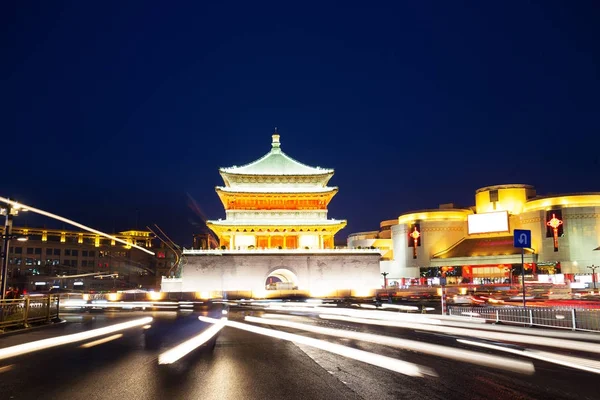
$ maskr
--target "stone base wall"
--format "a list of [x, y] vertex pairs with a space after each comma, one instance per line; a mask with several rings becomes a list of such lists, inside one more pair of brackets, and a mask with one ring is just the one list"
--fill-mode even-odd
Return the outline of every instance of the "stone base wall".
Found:
[[[284, 270], [291, 272], [290, 276], [294, 278], [298, 290], [306, 290], [316, 296], [320, 295], [325, 296], [328, 292], [343, 289], [365, 290], [381, 287], [383, 278], [380, 274], [380, 254], [354, 254], [350, 251], [342, 254], [305, 254], [257, 255], [250, 254], [238, 255], [227, 254], [219, 255], [207, 254], [186, 256], [187, 262], [183, 268], [181, 290], [185, 292], [194, 291], [198, 292], [211, 291], [264, 291], [267, 277], [275, 271]], [[168, 291], [166, 286], [162, 291]]]

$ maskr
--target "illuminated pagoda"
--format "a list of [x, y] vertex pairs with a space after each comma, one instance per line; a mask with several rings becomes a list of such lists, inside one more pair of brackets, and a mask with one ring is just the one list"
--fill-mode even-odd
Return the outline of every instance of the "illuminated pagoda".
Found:
[[345, 220], [327, 219], [327, 206], [339, 188], [327, 186], [335, 170], [305, 165], [290, 157], [281, 150], [280, 135], [276, 132], [272, 136], [272, 146], [269, 152], [257, 160], [245, 165], [218, 169], [225, 185], [216, 187], [216, 191], [224, 206], [226, 213], [225, 220], [212, 220], [207, 222], [208, 227], [216, 233], [219, 238], [221, 247], [225, 246], [228, 250], [265, 249], [330, 249], [334, 247], [334, 235], [347, 224]]

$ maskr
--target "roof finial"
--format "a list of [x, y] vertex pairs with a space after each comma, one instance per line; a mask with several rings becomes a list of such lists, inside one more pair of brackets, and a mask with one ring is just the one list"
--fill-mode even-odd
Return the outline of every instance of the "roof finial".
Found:
[[273, 149], [281, 147], [280, 146], [280, 135], [278, 134], [277, 127], [275, 127], [274, 133], [272, 136], [272, 147]]

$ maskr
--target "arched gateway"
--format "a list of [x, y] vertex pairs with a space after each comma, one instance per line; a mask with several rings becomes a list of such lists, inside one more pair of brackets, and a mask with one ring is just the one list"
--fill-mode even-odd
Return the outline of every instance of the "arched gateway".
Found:
[[280, 268], [273, 271], [268, 275], [266, 279], [265, 286], [266, 290], [287, 290], [298, 289], [298, 279], [296, 275], [291, 271], [284, 268]]

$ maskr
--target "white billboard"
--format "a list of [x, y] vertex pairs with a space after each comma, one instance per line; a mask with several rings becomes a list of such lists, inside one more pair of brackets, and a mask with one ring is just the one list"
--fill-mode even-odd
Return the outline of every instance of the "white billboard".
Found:
[[468, 215], [468, 234], [492, 233], [495, 232], [509, 232], [508, 215], [508, 211], [502, 211], [500, 212], [494, 212]]

